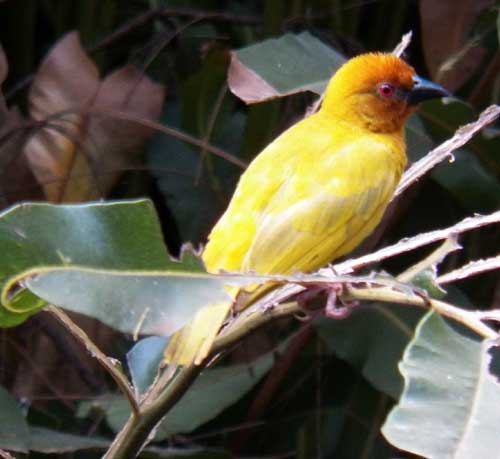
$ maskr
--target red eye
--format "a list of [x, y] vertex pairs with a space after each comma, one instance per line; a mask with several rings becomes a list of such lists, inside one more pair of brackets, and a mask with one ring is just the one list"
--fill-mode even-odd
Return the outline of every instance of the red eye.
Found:
[[383, 83], [379, 85], [378, 90], [379, 93], [382, 97], [387, 98], [392, 97], [394, 93], [394, 87], [392, 84], [388, 83]]

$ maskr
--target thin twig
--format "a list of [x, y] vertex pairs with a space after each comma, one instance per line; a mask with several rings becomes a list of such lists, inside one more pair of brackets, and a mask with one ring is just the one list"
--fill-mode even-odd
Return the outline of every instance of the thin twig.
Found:
[[94, 357], [116, 382], [120, 390], [128, 401], [130, 405], [133, 414], [138, 416], [139, 410], [139, 406], [129, 382], [125, 376], [113, 363], [110, 358], [105, 355], [93, 342], [83, 330], [64, 312], [59, 308], [53, 305], [47, 305], [46, 310], [52, 314], [58, 321], [62, 323], [75, 338], [83, 344], [90, 354]]
[[384, 288], [354, 288], [346, 287], [348, 293], [343, 297], [348, 300], [355, 300], [378, 301], [403, 304], [419, 306], [424, 307], [428, 306], [445, 316], [461, 323], [484, 338], [489, 339], [497, 339], [500, 335], [481, 321], [482, 315], [476, 314], [481, 311], [469, 311], [452, 305], [448, 303], [430, 298], [425, 298], [419, 295], [405, 293]]
[[457, 269], [437, 277], [436, 282], [439, 284], [446, 284], [474, 276], [489, 271], [500, 269], [500, 255], [486, 259], [475, 260]]
[[166, 126], [151, 120], [125, 112], [114, 110], [109, 110], [103, 111], [91, 109], [86, 112], [94, 115], [99, 116], [124, 120], [137, 123], [146, 127], [159, 131], [183, 141], [199, 147], [203, 150], [208, 151], [222, 158], [231, 163], [244, 169], [247, 167], [247, 163], [222, 149], [212, 145], [208, 142], [195, 137], [174, 128]]
[[438, 264], [449, 254], [462, 248], [456, 239], [456, 235], [453, 234], [445, 240], [439, 247], [423, 260], [415, 264], [397, 276], [397, 280], [401, 282], [409, 282], [417, 275], [424, 270], [430, 268], [434, 267]]
[[484, 216], [469, 217], [450, 227], [443, 229], [420, 234], [410, 238], [404, 239], [397, 243], [374, 252], [357, 258], [333, 265], [332, 267], [335, 272], [339, 274], [346, 274], [368, 265], [376, 263], [399, 254], [407, 252], [432, 243], [449, 238], [451, 236], [492, 224], [500, 222], [500, 211]]
[[[225, 96], [227, 91], [227, 83], [224, 83], [221, 87], [218, 93], [210, 115], [207, 124], [205, 132], [203, 136], [202, 140], [205, 144], [209, 144], [215, 125], [217, 119], [219, 115], [222, 105]], [[197, 170], [196, 172], [195, 183], [196, 187], [200, 181], [207, 152], [206, 148], [203, 148], [200, 153]], [[212, 182], [214, 181], [214, 177], [212, 177]]]
[[466, 144], [477, 132], [493, 122], [500, 116], [500, 106], [496, 105], [491, 105], [481, 113], [477, 120], [458, 129], [453, 137], [444, 142], [410, 167], [405, 173], [402, 178], [395, 193], [394, 197], [400, 194], [435, 166], [447, 158], [452, 157], [452, 152]]
[[4, 459], [15, 459], [15, 457], [11, 455], [11, 454], [6, 451], [2, 449], [0, 449], [0, 457]]
[[397, 57], [401, 57], [410, 43], [412, 38], [413, 33], [414, 32], [410, 31], [408, 32], [402, 36], [400, 43], [396, 46], [392, 53]]

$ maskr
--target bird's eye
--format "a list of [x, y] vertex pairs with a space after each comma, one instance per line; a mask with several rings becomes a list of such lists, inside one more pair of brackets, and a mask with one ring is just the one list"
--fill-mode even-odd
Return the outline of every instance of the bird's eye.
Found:
[[383, 83], [378, 86], [378, 91], [379, 95], [385, 98], [389, 98], [393, 96], [394, 92], [395, 89], [393, 85], [389, 83]]

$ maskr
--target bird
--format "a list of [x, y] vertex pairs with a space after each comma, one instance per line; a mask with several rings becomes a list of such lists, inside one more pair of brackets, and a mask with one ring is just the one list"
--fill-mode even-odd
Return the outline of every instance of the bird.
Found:
[[[267, 275], [278, 274], [309, 273], [350, 252], [364, 240], [379, 223], [393, 195], [407, 163], [404, 127], [407, 120], [422, 101], [451, 95], [442, 86], [418, 76], [411, 65], [391, 53], [364, 53], [349, 60], [341, 66], [329, 81], [319, 110], [288, 128], [257, 155], [242, 175], [227, 209], [210, 232], [202, 257], [208, 273], [218, 273], [226, 271]], [[188, 326], [173, 335], [165, 354], [166, 361], [180, 365], [200, 364], [209, 352], [212, 343], [233, 303], [228, 301], [202, 309]], [[233, 301], [240, 292], [236, 287], [229, 292]]]

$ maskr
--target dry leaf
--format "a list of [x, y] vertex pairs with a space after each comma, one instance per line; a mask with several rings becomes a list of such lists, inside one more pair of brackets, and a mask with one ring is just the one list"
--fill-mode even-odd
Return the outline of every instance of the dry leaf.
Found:
[[280, 96], [279, 92], [271, 86], [260, 76], [253, 70], [242, 64], [235, 52], [231, 52], [231, 60], [228, 72], [228, 85], [231, 91], [239, 98], [248, 104], [269, 100]]
[[56, 202], [77, 202], [100, 198], [110, 190], [125, 167], [130, 167], [141, 145], [153, 132], [139, 124], [114, 118], [112, 111], [120, 111], [140, 118], [153, 119], [160, 115], [164, 92], [163, 87], [152, 82], [138, 70], [130, 66], [118, 70], [101, 82], [97, 68], [82, 48], [77, 32], [72, 32], [65, 36], [52, 50], [39, 68], [29, 93], [30, 111], [33, 118], [46, 123], [27, 145], [26, 153], [34, 173], [43, 187], [48, 200]]

